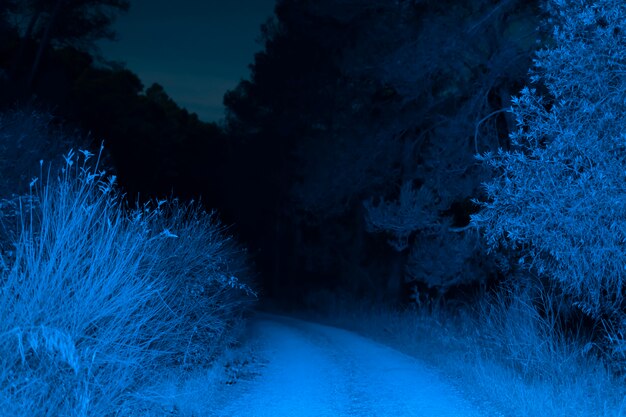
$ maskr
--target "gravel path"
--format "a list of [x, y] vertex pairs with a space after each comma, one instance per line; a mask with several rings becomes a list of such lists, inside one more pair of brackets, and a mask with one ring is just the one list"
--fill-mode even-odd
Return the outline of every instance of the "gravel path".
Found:
[[258, 359], [254, 378], [243, 380], [224, 388], [223, 398], [227, 398], [214, 416], [258, 417], [305, 416], [368, 416], [471, 417], [486, 417], [464, 400], [456, 390], [436, 373], [414, 358], [351, 332], [331, 327], [277, 315], [261, 314], [252, 322], [251, 337], [258, 345], [256, 353]]

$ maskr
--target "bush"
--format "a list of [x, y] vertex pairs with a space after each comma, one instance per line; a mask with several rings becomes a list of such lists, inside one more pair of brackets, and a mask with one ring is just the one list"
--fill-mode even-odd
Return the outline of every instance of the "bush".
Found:
[[[612, 324], [623, 323], [626, 243], [626, 194], [624, 188], [626, 145], [623, 130], [626, 120], [626, 81], [623, 68], [623, 58], [626, 54], [626, 4], [618, 1], [550, 0], [548, 4], [549, 22], [554, 25], [553, 42], [537, 53], [531, 79], [533, 87], [525, 87], [513, 101], [512, 111], [516, 117], [518, 130], [511, 135], [513, 150], [484, 154], [478, 158], [497, 170], [496, 178], [485, 185], [488, 198], [479, 214], [472, 216], [472, 221], [483, 229], [491, 248], [500, 247], [518, 252], [520, 265], [558, 283], [574, 304], [589, 316]], [[625, 343], [614, 338], [616, 351], [621, 351]], [[616, 333], [626, 330], [623, 324], [619, 324]]]
[[[0, 284], [0, 408], [6, 416], [118, 416], [131, 415], [150, 406], [150, 399], [138, 393], [142, 386], [152, 381], [168, 366], [208, 363], [215, 352], [227, 342], [229, 330], [255, 294], [236, 275], [245, 273], [241, 253], [223, 231], [214, 214], [206, 215], [191, 207], [183, 208], [175, 202], [159, 202], [154, 210], [149, 205], [133, 210], [124, 210], [122, 198], [115, 190], [115, 179], [97, 171], [100, 157], [92, 171], [85, 162], [94, 154], [82, 150], [83, 164], [71, 150], [65, 157], [66, 164], [55, 180], [48, 171], [46, 186], [38, 187], [38, 179], [32, 179], [30, 195], [12, 200], [20, 221], [10, 257], [3, 256]], [[5, 204], [0, 215], [4, 216], [9, 205]], [[40, 161], [40, 179], [44, 164]]]
[[378, 201], [376, 205], [373, 198], [364, 201], [366, 226], [368, 232], [384, 232], [389, 235], [389, 244], [397, 251], [402, 251], [410, 247], [409, 238], [417, 231], [428, 230], [436, 228], [436, 217], [434, 213], [435, 203], [435, 197], [428, 189], [422, 188], [415, 190], [410, 182], [406, 182], [402, 185], [397, 201]]
[[176, 344], [169, 349], [178, 353], [175, 363], [187, 369], [206, 363], [220, 349], [231, 341], [231, 329], [242, 317], [250, 301], [256, 297], [256, 292], [250, 287], [249, 278], [251, 273], [246, 262], [246, 251], [225, 233], [225, 227], [221, 225], [215, 212], [206, 213], [193, 201], [185, 206], [177, 199], [157, 201], [156, 208], [150, 208], [155, 204], [147, 204], [140, 210], [134, 210], [135, 219], [149, 222], [151, 231], [160, 231], [160, 243], [153, 246], [148, 256], [152, 266], [167, 277], [167, 282], [175, 287], [174, 296], [175, 304], [170, 306], [178, 315], [185, 318], [177, 331], [188, 336], [184, 341], [184, 345], [178, 345], [182, 341], [176, 339], [169, 341]]
[[[18, 196], [26, 197], [29, 191], [29, 183], [38, 173], [37, 162], [43, 159], [57, 166], [63, 163], [62, 153], [71, 148], [91, 149], [91, 136], [79, 134], [77, 130], [72, 129], [47, 111], [44, 107], [34, 100], [27, 104], [12, 108], [0, 113], [0, 209], [4, 214], [0, 223], [0, 245], [16, 240], [14, 233], [19, 222], [17, 218], [11, 215], [15, 213]], [[110, 156], [101, 154], [100, 165], [110, 165]]]
[[23, 194], [28, 192], [28, 185], [32, 177], [36, 175], [37, 162], [42, 158], [57, 164], [62, 162], [61, 154], [71, 147], [77, 146], [82, 149], [87, 149], [90, 141], [88, 137], [82, 137], [75, 132], [69, 133], [66, 126], [60, 126], [57, 119], [34, 102], [29, 104], [0, 113], [0, 197], [10, 197], [11, 193]]

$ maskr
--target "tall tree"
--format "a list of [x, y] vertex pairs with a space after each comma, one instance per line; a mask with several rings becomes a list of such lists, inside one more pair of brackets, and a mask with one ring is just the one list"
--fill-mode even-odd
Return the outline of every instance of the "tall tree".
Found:
[[524, 80], [536, 42], [543, 35], [535, 29], [538, 23], [537, 2], [505, 1], [481, 1], [465, 3], [429, 1], [405, 6], [400, 24], [386, 26], [387, 35], [398, 40], [397, 44], [366, 70], [396, 93], [398, 114], [411, 114], [410, 122], [400, 122], [407, 130], [403, 137], [405, 151], [395, 165], [400, 168], [398, 177], [384, 189], [364, 199], [366, 219], [369, 231], [386, 234], [392, 246], [402, 256], [404, 280], [428, 287], [431, 292], [441, 294], [456, 286], [477, 284], [493, 274], [493, 260], [487, 258], [468, 226], [470, 213], [476, 209], [470, 200], [481, 193], [480, 182], [486, 179], [487, 172], [476, 165], [472, 155], [480, 149], [507, 146], [507, 136], [514, 123], [505, 111], [510, 102], [508, 89]]
[[[464, 261], [478, 258], [474, 241], [466, 227], [473, 209], [470, 200], [480, 192], [480, 184], [487, 174], [473, 159], [475, 151], [505, 145], [512, 121], [503, 110], [509, 103], [508, 91], [525, 79], [538, 34], [536, 3], [516, 0], [465, 2], [448, 1], [392, 2], [369, 0], [284, 0], [278, 3], [276, 20], [266, 30], [265, 51], [256, 56], [251, 79], [243, 83], [225, 100], [230, 110], [229, 126], [241, 133], [243, 148], [255, 149], [251, 171], [243, 164], [233, 163], [247, 180], [272, 173], [283, 194], [278, 209], [272, 205], [271, 213], [280, 213], [274, 230], [282, 245], [283, 266], [293, 268], [287, 277], [302, 276], [305, 271], [316, 277], [327, 275], [329, 285], [340, 283], [357, 291], [398, 296], [405, 278], [442, 289], [482, 279], [489, 265]], [[457, 255], [456, 262], [446, 262], [443, 255], [434, 263], [432, 254], [448, 250]], [[265, 184], [256, 184], [255, 191], [262, 201]], [[394, 246], [386, 246], [389, 237]], [[471, 264], [471, 271], [462, 269]]]
[[23, 66], [26, 52], [30, 44], [37, 44], [36, 52], [29, 66], [25, 86], [27, 92], [31, 87], [36, 77], [45, 52], [50, 45], [63, 46], [72, 46], [80, 50], [86, 50], [94, 47], [94, 41], [104, 38], [115, 39], [115, 34], [110, 27], [119, 12], [128, 11], [130, 5], [129, 0], [26, 0], [21, 2], [15, 13], [24, 20], [28, 22], [22, 29], [22, 41], [14, 60], [12, 75], [14, 79], [18, 78]]
[[248, 230], [258, 245], [265, 247], [261, 262], [267, 272], [279, 282], [274, 287], [284, 289], [292, 285], [287, 270], [291, 262], [288, 253], [290, 227], [289, 202], [292, 198], [289, 194], [295, 162], [291, 156], [296, 141], [313, 134], [332, 117], [341, 84], [340, 74], [335, 63], [338, 53], [349, 39], [345, 30], [339, 25], [331, 21], [313, 20], [295, 1], [283, 1], [276, 6], [276, 18], [269, 21], [262, 28], [263, 51], [257, 54], [251, 68], [251, 78], [226, 95], [224, 101], [228, 111], [228, 130], [233, 144], [232, 177], [238, 184], [232, 188], [231, 204], [234, 209], [247, 207], [254, 202], [255, 210], [243, 209], [238, 215], [240, 227]]

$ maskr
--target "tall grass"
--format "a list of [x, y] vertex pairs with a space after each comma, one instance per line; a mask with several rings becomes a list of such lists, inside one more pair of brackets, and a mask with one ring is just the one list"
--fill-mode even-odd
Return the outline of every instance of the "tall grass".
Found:
[[[249, 286], [240, 280], [245, 272], [242, 254], [225, 234], [214, 214], [206, 214], [191, 204], [184, 206], [175, 201], [150, 204], [131, 210], [125, 209], [123, 198], [115, 189], [115, 178], [99, 170], [100, 154], [93, 170], [86, 163], [94, 155], [84, 150], [77, 155], [70, 151], [65, 157], [65, 165], [56, 177], [51, 178], [49, 167], [45, 186], [39, 179], [32, 179], [30, 195], [3, 202], [0, 215], [17, 215], [20, 221], [14, 242], [4, 242], [0, 276], [0, 408], [3, 416], [113, 416], [136, 415], [157, 409], [151, 399], [140, 393], [141, 388], [162, 373], [165, 367], [199, 366], [228, 342], [228, 330], [254, 296]], [[43, 178], [43, 164], [41, 160], [39, 178]], [[5, 213], [12, 207], [15, 213]]]
[[579, 323], [566, 323], [563, 319], [565, 315], [554, 301], [563, 299], [557, 294], [552, 294], [553, 289], [534, 284], [530, 287], [505, 286], [490, 297], [480, 303], [474, 324], [476, 331], [474, 356], [478, 365], [474, 370], [475, 376], [484, 392], [516, 416], [555, 416], [616, 417], [626, 415], [623, 399], [626, 394], [622, 378], [612, 372], [611, 357], [604, 352], [592, 330]]

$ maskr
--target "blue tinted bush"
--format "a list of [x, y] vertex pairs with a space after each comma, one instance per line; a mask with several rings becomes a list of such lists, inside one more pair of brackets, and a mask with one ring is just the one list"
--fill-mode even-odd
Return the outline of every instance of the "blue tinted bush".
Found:
[[233, 338], [232, 330], [255, 294], [246, 283], [245, 258], [242, 251], [224, 232], [215, 215], [206, 213], [193, 204], [183, 205], [175, 201], [162, 201], [129, 210], [115, 184], [115, 177], [107, 174], [89, 151], [69, 152], [63, 156], [65, 162], [56, 175], [44, 170], [44, 161], [39, 162], [39, 176], [29, 178], [30, 193], [4, 201], [0, 208], [0, 220], [6, 216], [16, 219], [11, 241], [3, 242], [0, 263], [0, 414], [27, 416], [130, 416], [156, 405], [143, 389], [156, 381], [166, 369], [185, 370], [190, 366], [208, 365], [216, 353]]
[[483, 210], [471, 219], [484, 233], [491, 248], [502, 248], [517, 251], [520, 265], [558, 284], [580, 309], [595, 319], [608, 318], [615, 324], [622, 315], [624, 286], [626, 277], [626, 133], [626, 68], [623, 58], [626, 54], [626, 4], [620, 1], [553, 0], [548, 2], [549, 22], [554, 26], [553, 40], [537, 53], [531, 73], [531, 85], [524, 87], [513, 101], [512, 111], [516, 118], [517, 130], [511, 134], [512, 149], [482, 154], [479, 159], [494, 169], [495, 179], [485, 184], [487, 200], [481, 203]]

